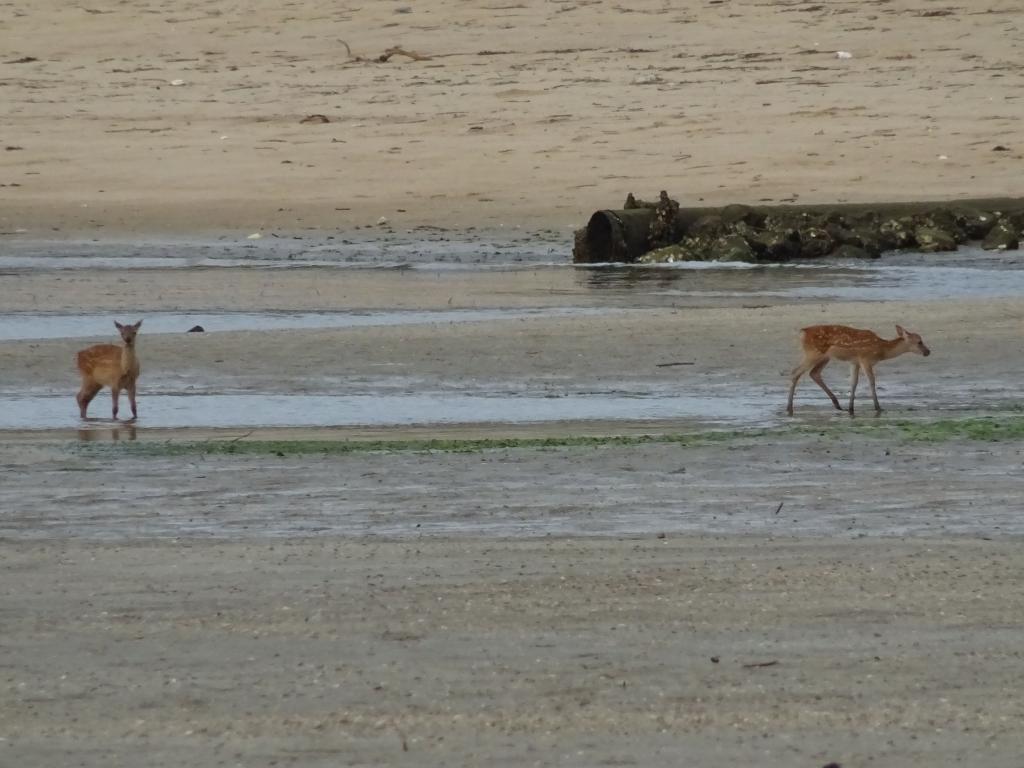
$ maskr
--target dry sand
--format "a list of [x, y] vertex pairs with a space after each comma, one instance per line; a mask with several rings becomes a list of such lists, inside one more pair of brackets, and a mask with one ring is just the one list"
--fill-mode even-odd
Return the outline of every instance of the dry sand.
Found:
[[[678, 7], [659, 1], [619, 4], [582, 1], [353, 3], [313, 0], [272, 5], [151, 0], [71, 6], [57, 0], [15, 4], [0, 19], [0, 36], [5, 42], [0, 74], [5, 110], [0, 188], [0, 230], [41, 234], [89, 231], [168, 232], [348, 229], [387, 217], [397, 226], [576, 227], [595, 209], [617, 205], [628, 190], [649, 198], [666, 188], [686, 204], [770, 201], [868, 201], [1018, 194], [1024, 145], [1019, 126], [1022, 76], [1016, 61], [1024, 14], [1013, 0], [932, 4], [911, 0], [887, 2], [700, 2]], [[341, 40], [358, 56], [370, 60], [395, 45], [431, 58], [420, 61], [398, 54], [383, 62], [351, 59]], [[301, 124], [309, 114], [323, 114], [329, 124]]]
[[[923, 448], [861, 436], [835, 441], [820, 393], [804, 385], [799, 422], [821, 426], [821, 435], [690, 448], [511, 450], [494, 454], [140, 459], [65, 445], [76, 432], [4, 433], [0, 453], [0, 764], [13, 766], [662, 765], [1015, 765], [1024, 751], [1020, 665], [1022, 559], [1018, 539], [1021, 445], [953, 441]], [[0, 133], [0, 230], [9, 238], [344, 232], [386, 216], [395, 227], [554, 229], [567, 237], [593, 210], [666, 188], [686, 203], [911, 199], [1021, 194], [1020, 72], [1016, 62], [1024, 14], [1013, 2], [705, 2], [678, 9], [663, 3], [528, 2], [290, 3], [273, 7], [155, 0], [74, 7], [48, 0], [9, 5], [0, 17], [0, 89], [7, 119]], [[885, 327], [899, 321], [925, 333], [933, 357], [887, 363], [879, 380], [898, 417], [967, 408], [987, 388], [1013, 392], [1024, 347], [1022, 300], [836, 303], [728, 300], [715, 307], [597, 287], [573, 269], [462, 273], [221, 269], [0, 275], [2, 311], [111, 312], [204, 309], [411, 309], [572, 306], [617, 308], [599, 320], [565, 317], [444, 326], [141, 337], [143, 419], [148, 385], [304, 393], [311, 387], [374, 387], [393, 373], [435, 386], [741, 388], [783, 408], [783, 371], [795, 363], [795, 329], [815, 320]], [[75, 390], [71, 356], [82, 340], [0, 342], [0, 390]], [[543, 427], [334, 432], [328, 438], [637, 432], [650, 424], [561, 424]], [[395, 45], [430, 57], [354, 61], [340, 41], [366, 60]], [[149, 434], [142, 422], [137, 439], [211, 438], [213, 431]], [[570, 536], [487, 535], [488, 523], [537, 535], [575, 529]], [[459, 520], [472, 522], [461, 537], [439, 533]], [[326, 436], [296, 429], [253, 437]], [[330, 123], [299, 123], [316, 112]]]

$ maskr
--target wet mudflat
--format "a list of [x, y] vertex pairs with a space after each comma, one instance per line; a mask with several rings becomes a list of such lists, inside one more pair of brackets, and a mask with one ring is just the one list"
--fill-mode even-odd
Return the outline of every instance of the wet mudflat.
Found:
[[[1019, 380], [1024, 316], [1012, 259], [925, 264], [905, 263], [752, 269], [579, 269], [549, 265], [381, 269], [220, 266], [125, 269], [12, 267], [0, 286], [0, 355], [0, 564], [6, 664], [0, 748], [21, 764], [109, 765], [143, 752], [152, 764], [594, 765], [731, 764], [929, 764], [1003, 765], [1021, 753], [1019, 664], [1021, 454]], [[857, 417], [836, 413], [813, 383], [800, 385], [795, 418], [784, 418], [785, 372], [797, 362], [796, 331], [812, 322], [846, 322], [889, 334], [897, 321], [923, 334], [934, 354], [881, 365], [878, 390], [886, 412], [874, 417], [863, 388]], [[140, 420], [113, 424], [104, 394], [83, 423], [75, 410], [74, 352], [113, 330], [111, 320], [142, 319]], [[833, 365], [824, 376], [845, 399], [846, 366]], [[187, 335], [182, 327], [203, 316], [209, 332]], [[957, 282], [978, 290], [947, 299]]]
[[132, 427], [95, 428], [86, 443], [38, 443], [0, 450], [0, 462], [6, 477], [0, 500], [7, 511], [0, 522], [0, 536], [13, 539], [252, 538], [323, 535], [417, 539], [424, 536], [497, 537], [653, 535], [663, 533], [856, 537], [969, 535], [1002, 537], [1024, 535], [1018, 500], [1024, 496], [1021, 443], [1011, 440], [914, 440], [898, 432], [856, 433], [822, 422], [819, 429], [751, 436], [744, 432], [710, 433], [692, 444], [633, 441], [625, 445], [552, 441], [548, 447], [475, 448], [472, 443], [445, 449], [391, 447], [342, 455], [331, 454], [322, 434], [308, 433], [306, 440], [276, 439], [273, 430], [257, 437], [256, 452], [249, 453], [244, 432], [230, 445], [238, 454], [208, 453], [208, 443], [161, 433], [170, 440], [141, 439]]
[[491, 765], [596, 765], [751, 764], [770, 767], [883, 762], [891, 766], [1012, 764], [1022, 747], [1019, 652], [1023, 555], [1014, 541], [959, 538], [899, 539], [793, 538], [763, 534], [751, 536], [568, 538], [426, 538], [397, 541], [320, 535], [272, 540], [135, 539], [110, 544], [71, 538], [5, 544], [0, 584], [5, 610], [4, 752], [23, 765], [110, 765], [126, 754], [145, 754], [148, 764], [201, 766], [241, 762], [247, 765], [476, 765], [483, 754]]

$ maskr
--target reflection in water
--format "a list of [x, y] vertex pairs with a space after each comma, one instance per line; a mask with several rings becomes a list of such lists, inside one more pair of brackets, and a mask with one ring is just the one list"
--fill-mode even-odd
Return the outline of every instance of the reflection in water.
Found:
[[88, 442], [103, 442], [108, 441], [117, 442], [123, 439], [127, 441], [134, 441], [137, 437], [137, 430], [134, 424], [118, 424], [120, 425], [105, 427], [80, 427], [77, 432], [79, 441]]
[[639, 296], [693, 300], [771, 298], [798, 299], [888, 300], [899, 299], [926, 300], [1018, 296], [1024, 293], [1024, 261], [978, 257], [970, 263], [934, 260], [922, 261], [920, 257], [904, 256], [885, 261], [832, 263], [797, 261], [774, 265], [727, 264], [696, 262], [667, 265], [611, 265], [576, 268], [576, 280], [587, 288], [608, 295], [628, 296], [633, 302]]
[[612, 289], [653, 286], [666, 288], [681, 280], [693, 281], [696, 271], [652, 266], [624, 266], [579, 267], [577, 275], [582, 275], [587, 286], [594, 289], [610, 288]]
[[725, 264], [706, 262], [684, 264], [633, 266], [625, 265], [577, 268], [577, 279], [589, 289], [608, 293], [620, 292], [632, 295], [641, 294], [699, 297], [720, 297], [781, 296], [809, 286], [866, 286], [879, 277], [871, 272], [832, 265], [827, 267], [803, 262], [786, 265]]
[[[748, 396], [723, 395], [701, 396], [661, 392], [641, 394], [630, 392], [595, 394], [568, 394], [559, 397], [543, 396], [487, 395], [441, 392], [391, 395], [153, 394], [146, 396], [145, 427], [153, 428], [207, 427], [356, 426], [388, 426], [421, 424], [528, 423], [593, 420], [630, 420], [698, 419], [713, 423], [769, 423], [774, 417], [773, 409], [752, 393]], [[0, 429], [37, 429], [60, 428], [70, 421], [65, 396], [12, 396], [0, 396]], [[134, 439], [134, 424], [113, 424], [108, 421], [106, 427], [82, 428], [80, 432], [99, 432], [102, 436], [80, 435], [82, 440]]]

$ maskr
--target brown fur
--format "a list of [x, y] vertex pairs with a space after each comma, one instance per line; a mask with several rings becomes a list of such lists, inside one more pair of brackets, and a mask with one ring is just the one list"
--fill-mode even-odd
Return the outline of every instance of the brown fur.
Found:
[[135, 325], [123, 325], [115, 321], [124, 345], [102, 344], [94, 345], [78, 352], [76, 358], [77, 366], [82, 378], [82, 384], [76, 398], [79, 405], [81, 418], [86, 418], [88, 405], [104, 386], [109, 387], [112, 395], [112, 415], [116, 420], [119, 409], [119, 396], [122, 389], [127, 391], [133, 419], [137, 418], [136, 387], [141, 368], [135, 349], [136, 336], [142, 323], [141, 319]]
[[927, 356], [931, 353], [920, 336], [897, 325], [897, 338], [890, 340], [883, 339], [872, 331], [839, 325], [820, 325], [803, 328], [801, 332], [801, 346], [805, 358], [792, 372], [786, 413], [792, 416], [794, 395], [798, 379], [808, 371], [811, 377], [828, 396], [837, 410], [842, 410], [837, 398], [824, 382], [821, 372], [830, 360], [839, 360], [851, 363], [851, 391], [848, 411], [854, 414], [854, 398], [860, 370], [863, 369], [869, 381], [876, 412], [882, 411], [877, 397], [874, 367], [877, 363], [910, 352]]

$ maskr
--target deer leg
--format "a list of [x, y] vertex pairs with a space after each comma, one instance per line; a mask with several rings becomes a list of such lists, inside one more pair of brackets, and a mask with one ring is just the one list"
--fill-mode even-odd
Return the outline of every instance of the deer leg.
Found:
[[859, 363], [853, 363], [851, 366], [851, 375], [849, 409], [850, 416], [854, 414], [854, 406], [855, 394], [859, 378], [860, 368]]
[[836, 410], [842, 410], [836, 395], [831, 391], [825, 383], [822, 377], [821, 372], [828, 363], [830, 358], [825, 358], [814, 366], [810, 371], [810, 376], [827, 395], [832, 402]]
[[83, 381], [82, 385], [76, 396], [76, 400], [80, 409], [80, 417], [84, 419], [87, 418], [87, 409], [89, 405], [101, 388], [99, 384]]
[[112, 387], [111, 391], [112, 397], [112, 417], [116, 420], [118, 415], [119, 407], [119, 403], [120, 387]]
[[872, 397], [874, 404], [876, 413], [881, 413], [882, 410], [878, 400], [876, 389], [876, 383], [874, 371], [872, 366], [865, 366], [865, 372], [870, 384]]
[[803, 374], [812, 369], [815, 365], [821, 361], [821, 357], [814, 357], [806, 358], [791, 372], [791, 382], [788, 395], [787, 410], [787, 415], [792, 416], [794, 411], [793, 407], [793, 403], [796, 386], [798, 381]]
[[128, 385], [127, 389], [132, 416], [133, 419], [137, 419], [136, 390], [136, 385], [134, 382]]

